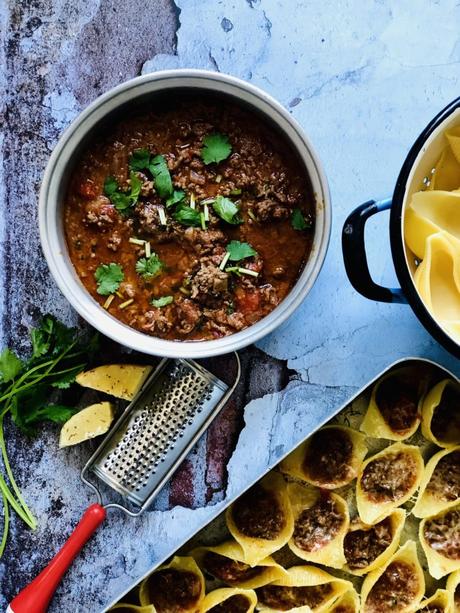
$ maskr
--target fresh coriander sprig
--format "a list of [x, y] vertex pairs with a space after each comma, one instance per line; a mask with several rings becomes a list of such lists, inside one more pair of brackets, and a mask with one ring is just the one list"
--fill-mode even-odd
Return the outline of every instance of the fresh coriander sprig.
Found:
[[205, 164], [208, 165], [212, 163], [218, 163], [228, 158], [232, 151], [232, 147], [227, 136], [217, 132], [206, 135], [203, 139], [203, 147], [201, 151], [201, 156]]

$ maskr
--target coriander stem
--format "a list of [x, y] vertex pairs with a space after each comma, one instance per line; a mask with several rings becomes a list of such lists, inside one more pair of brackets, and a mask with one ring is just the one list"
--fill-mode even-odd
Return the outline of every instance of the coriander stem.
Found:
[[5, 495], [2, 490], [3, 509], [3, 513], [4, 517], [2, 537], [0, 544], [0, 558], [2, 557], [6, 544], [8, 535], [9, 527], [9, 510], [8, 501]]
[[27, 514], [14, 497], [12, 493], [9, 489], [4, 479], [3, 475], [0, 475], [0, 490], [7, 499], [12, 507], [21, 518], [30, 528], [34, 529], [37, 527], [36, 522], [32, 522]]

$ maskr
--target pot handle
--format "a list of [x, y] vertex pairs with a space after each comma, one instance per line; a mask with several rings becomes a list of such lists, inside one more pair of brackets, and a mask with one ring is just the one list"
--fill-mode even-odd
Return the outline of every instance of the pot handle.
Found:
[[359, 206], [348, 216], [343, 227], [342, 236], [342, 247], [345, 267], [349, 280], [354, 288], [365, 297], [372, 300], [391, 303], [408, 303], [401, 288], [388, 288], [376, 284], [371, 277], [369, 270], [365, 246], [364, 233], [366, 222], [372, 215], [391, 208], [392, 202], [391, 198], [378, 201], [370, 200]]

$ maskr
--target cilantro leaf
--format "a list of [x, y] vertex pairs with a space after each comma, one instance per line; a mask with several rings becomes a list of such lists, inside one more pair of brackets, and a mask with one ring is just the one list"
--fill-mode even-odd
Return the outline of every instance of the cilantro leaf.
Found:
[[161, 198], [167, 198], [173, 194], [173, 186], [168, 166], [165, 157], [162, 155], [157, 155], [149, 162], [149, 169], [153, 176], [156, 190], [158, 194]]
[[138, 274], [145, 278], [149, 278], [154, 277], [161, 273], [164, 267], [163, 263], [160, 259], [156, 253], [152, 253], [149, 258], [142, 258], [138, 260], [135, 267]]
[[292, 213], [291, 222], [292, 227], [296, 230], [300, 231], [311, 228], [312, 226], [311, 222], [306, 220], [300, 209], [296, 208]]
[[164, 296], [157, 299], [152, 298], [151, 300], [151, 304], [155, 307], [160, 308], [168, 305], [172, 303], [174, 300], [173, 296], [169, 295], [168, 296]]
[[121, 191], [115, 178], [111, 176], [107, 177], [104, 184], [104, 192], [118, 211], [125, 214], [129, 209], [137, 203], [140, 193], [142, 185], [142, 182], [135, 172], [130, 172], [130, 188], [126, 191]]
[[47, 314], [43, 318], [38, 328], [32, 328], [30, 334], [33, 350], [32, 356], [31, 360], [34, 362], [45, 356], [54, 356], [66, 350], [70, 344], [74, 341], [76, 333], [76, 328], [69, 328], [55, 318], [51, 315]]
[[199, 212], [191, 207], [183, 204], [179, 204], [176, 209], [173, 215], [174, 219], [183, 225], [188, 226], [201, 227], [201, 217]]
[[215, 212], [219, 217], [228, 223], [235, 225], [237, 224], [241, 224], [242, 220], [239, 214], [239, 209], [237, 205], [229, 199], [221, 195], [218, 195], [212, 205]]
[[185, 198], [185, 192], [181, 190], [174, 190], [171, 196], [167, 199], [165, 203], [167, 208], [168, 208], [178, 203], [182, 202]]
[[103, 296], [106, 296], [113, 293], [118, 290], [120, 284], [124, 279], [124, 274], [120, 265], [113, 263], [108, 264], [103, 264], [99, 266], [94, 274], [97, 284], [97, 293]]
[[230, 154], [232, 150], [232, 147], [227, 136], [218, 132], [206, 135], [203, 139], [203, 147], [201, 151], [201, 156], [205, 164], [218, 163], [226, 159]]
[[16, 356], [16, 354], [6, 347], [0, 354], [0, 382], [5, 383], [14, 380], [16, 376], [20, 373], [23, 368], [23, 364], [21, 360]]
[[227, 246], [226, 249], [229, 254], [229, 260], [234, 261], [238, 261], [244, 259], [248, 257], [256, 256], [257, 252], [251, 245], [245, 242], [241, 242], [236, 240], [232, 240]]
[[129, 162], [129, 166], [131, 170], [136, 171], [141, 171], [149, 168], [150, 158], [150, 153], [147, 149], [143, 148], [142, 149], [138, 149], [134, 151], [130, 158]]

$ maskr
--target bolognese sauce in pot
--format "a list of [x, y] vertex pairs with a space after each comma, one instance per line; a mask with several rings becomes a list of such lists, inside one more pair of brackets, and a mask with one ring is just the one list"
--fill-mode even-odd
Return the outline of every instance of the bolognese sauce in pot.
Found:
[[293, 287], [311, 250], [313, 236], [315, 202], [305, 169], [280, 134], [252, 112], [223, 100], [181, 96], [180, 101], [152, 106], [114, 124], [86, 147], [71, 177], [64, 209], [66, 237], [71, 260], [83, 284], [93, 297], [116, 318], [137, 330], [169, 340], [209, 340], [231, 334], [250, 326], [272, 311]]

